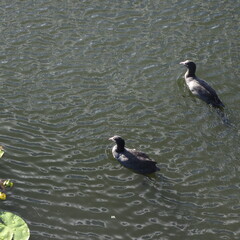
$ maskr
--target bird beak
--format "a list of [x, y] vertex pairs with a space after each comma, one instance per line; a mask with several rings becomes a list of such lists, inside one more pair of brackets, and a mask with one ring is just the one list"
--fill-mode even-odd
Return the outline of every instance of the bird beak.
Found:
[[185, 65], [185, 62], [181, 62], [178, 64]]
[[112, 136], [111, 138], [107, 139], [113, 141], [114, 141]]

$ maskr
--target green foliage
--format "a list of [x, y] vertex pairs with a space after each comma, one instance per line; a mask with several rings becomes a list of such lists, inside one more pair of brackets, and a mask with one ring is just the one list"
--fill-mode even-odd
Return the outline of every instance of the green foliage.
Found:
[[0, 158], [3, 156], [4, 152], [2, 146], [0, 146]]
[[28, 227], [24, 220], [20, 217], [10, 212], [0, 212], [0, 240], [28, 240], [30, 236], [30, 232]]

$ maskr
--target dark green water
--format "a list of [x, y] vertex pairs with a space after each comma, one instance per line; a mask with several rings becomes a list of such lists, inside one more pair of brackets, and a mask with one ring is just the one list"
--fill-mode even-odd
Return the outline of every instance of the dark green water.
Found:
[[[31, 231], [31, 240], [56, 239], [60, 240], [85, 239], [89, 240], [128, 239], [179, 240], [185, 239], [198, 240], [240, 239], [239, 120], [240, 116], [239, 77], [239, 23], [240, 1], [209, 1], [184, 0], [176, 1], [27, 1], [1, 1], [0, 9], [0, 142], [5, 147], [5, 155], [0, 161], [0, 179], [12, 179], [16, 187], [9, 193], [7, 201], [0, 201], [0, 210], [10, 211], [25, 219]], [[161, 169], [153, 182], [122, 167], [112, 158], [111, 151], [112, 144], [107, 139], [116, 134], [123, 136], [129, 148], [137, 148], [146, 152], [156, 161]], [[197, 75], [206, 80], [213, 86], [226, 106], [225, 113], [232, 125], [224, 124], [216, 111], [189, 94], [183, 79], [184, 69], [178, 62], [191, 59], [197, 63]]]

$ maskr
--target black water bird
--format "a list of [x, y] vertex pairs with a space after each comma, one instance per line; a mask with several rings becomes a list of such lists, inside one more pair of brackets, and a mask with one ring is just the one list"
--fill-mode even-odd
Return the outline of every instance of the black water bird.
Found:
[[192, 93], [192, 94], [196, 96], [207, 103], [208, 104], [214, 106], [212, 107], [222, 108], [225, 106], [219, 98], [216, 92], [208, 83], [203, 80], [198, 78], [195, 74], [196, 70], [196, 64], [189, 60], [188, 60], [179, 63], [187, 67], [187, 71], [185, 74], [185, 81], [189, 89]]
[[153, 160], [146, 154], [142, 152], [140, 152], [134, 149], [131, 149], [125, 148], [125, 141], [119, 136], [112, 136], [114, 137], [108, 139], [113, 141], [117, 144], [112, 148], [112, 153], [114, 158], [118, 160], [124, 167], [131, 169], [135, 172], [141, 174], [150, 174], [160, 170], [156, 165], [157, 163]]

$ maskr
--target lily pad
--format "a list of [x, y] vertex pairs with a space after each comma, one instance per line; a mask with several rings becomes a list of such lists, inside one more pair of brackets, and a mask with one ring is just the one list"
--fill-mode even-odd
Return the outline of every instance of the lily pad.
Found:
[[28, 240], [30, 236], [30, 232], [28, 227], [25, 221], [20, 217], [10, 212], [0, 212], [0, 240]]

